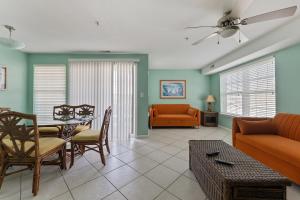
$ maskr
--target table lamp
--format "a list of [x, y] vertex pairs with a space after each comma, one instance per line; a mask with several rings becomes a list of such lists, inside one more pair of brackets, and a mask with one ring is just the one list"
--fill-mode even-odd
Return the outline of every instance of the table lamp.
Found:
[[212, 104], [215, 102], [215, 99], [213, 95], [208, 95], [206, 99], [207, 105], [207, 111], [209, 112], [213, 112]]

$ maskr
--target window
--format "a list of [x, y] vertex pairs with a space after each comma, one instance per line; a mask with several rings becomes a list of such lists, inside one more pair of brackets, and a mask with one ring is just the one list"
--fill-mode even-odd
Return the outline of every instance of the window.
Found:
[[231, 70], [227, 72], [221, 73], [220, 78], [221, 107], [221, 113], [228, 115], [246, 116], [257, 117], [273, 117], [276, 112], [276, 104], [275, 81], [275, 61], [274, 57], [264, 59], [246, 66], [243, 66], [236, 69]]
[[42, 120], [47, 120], [52, 118], [53, 112], [53, 106], [57, 105], [66, 104], [66, 67], [63, 65], [38, 65], [34, 67], [34, 99], [33, 97], [34, 105], [34, 113]]

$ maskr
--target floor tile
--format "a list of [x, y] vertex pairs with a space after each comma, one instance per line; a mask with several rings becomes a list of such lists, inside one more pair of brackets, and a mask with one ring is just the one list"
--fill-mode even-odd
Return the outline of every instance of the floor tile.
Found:
[[188, 161], [187, 161], [174, 157], [171, 158], [162, 163], [163, 165], [168, 167], [180, 173], [182, 173], [188, 169], [189, 168]]
[[160, 149], [162, 151], [171, 155], [174, 155], [180, 152], [181, 150], [182, 152], [182, 149], [172, 145], [167, 145], [169, 146], [165, 146]]
[[156, 149], [160, 148], [167, 145], [167, 144], [156, 141], [152, 141], [148, 143], [147, 142], [147, 146], [149, 146]]
[[112, 147], [111, 150], [111, 155], [115, 156], [116, 155], [127, 152], [128, 150], [129, 152], [129, 149], [124, 147], [125, 146], [119, 145], [118, 146], [116, 145]]
[[128, 165], [133, 168], [137, 171], [141, 173], [144, 173], [148, 171], [158, 165], [158, 163], [156, 161], [149, 159], [145, 157], [143, 157], [138, 159], [128, 164]]
[[162, 192], [155, 200], [179, 200], [179, 199], [168, 192], [166, 191]]
[[127, 184], [139, 176], [140, 176], [140, 174], [128, 166], [123, 166], [106, 174], [105, 175], [105, 176], [115, 187], [120, 188]]
[[73, 200], [72, 196], [71, 196], [70, 192], [66, 192], [68, 193], [65, 193], [56, 197], [55, 197], [52, 199], [50, 200]]
[[177, 197], [184, 200], [204, 200], [206, 199], [205, 195], [200, 187], [198, 183], [184, 176], [182, 176], [174, 182], [167, 190], [172, 194]]
[[186, 142], [178, 141], [172, 144], [173, 145], [179, 148], [183, 149], [188, 148], [188, 142]]
[[93, 166], [89, 165], [88, 166], [81, 168], [77, 170], [73, 171], [69, 173], [65, 173], [64, 176], [66, 182], [70, 189], [71, 189], [89, 181], [96, 178], [100, 176], [100, 175], [96, 169]]
[[116, 189], [106, 178], [102, 176], [84, 184], [77, 187], [71, 190], [72, 193], [75, 200], [91, 200], [100, 199], [116, 191]]
[[109, 157], [111, 158], [106, 159], [106, 165], [104, 165], [100, 162], [93, 163], [92, 165], [98, 170], [100, 174], [105, 174], [120, 167], [125, 165], [125, 163], [114, 157]]
[[292, 186], [287, 187], [287, 200], [299, 200], [300, 198], [300, 186], [298, 185], [293, 184]]
[[86, 159], [84, 156], [77, 156], [79, 157], [75, 157], [73, 166], [67, 170], [70, 171], [68, 172], [74, 171], [86, 166], [90, 165], [90, 164]]
[[33, 198], [32, 189], [32, 176], [27, 176], [25, 180], [23, 176], [22, 179], [22, 187], [21, 196], [23, 200], [31, 199], [40, 200], [48, 200], [65, 193], [68, 191], [67, 185], [66, 185], [64, 180], [63, 177], [54, 177], [53, 179], [49, 179], [45, 181], [40, 182], [40, 186], [39, 188], [38, 195], [34, 197]]
[[115, 157], [122, 161], [126, 163], [132, 162], [132, 161], [137, 159], [138, 158], [142, 156], [143, 155], [136, 153], [138, 152], [133, 151], [129, 151], [124, 153], [123, 153], [116, 156]]
[[145, 146], [135, 149], [133, 150], [136, 152], [142, 155], [145, 155], [150, 153], [154, 151], [155, 151], [155, 149], [151, 147], [145, 145]]
[[182, 151], [175, 155], [175, 157], [188, 161], [189, 159], [189, 151], [185, 150], [183, 151]]
[[102, 199], [105, 200], [128, 200], [118, 191], [117, 191], [113, 193]]
[[159, 194], [163, 189], [150, 181], [150, 180], [142, 176], [139, 178], [125, 186], [126, 187], [121, 188], [120, 192], [129, 200], [151, 200], [158, 196]]
[[20, 174], [16, 174], [9, 176], [4, 177], [4, 178], [0, 192], [0, 199], [8, 199], [6, 200], [12, 199], [12, 200], [16, 199], [20, 199], [21, 191], [20, 183], [21, 179], [21, 174], [19, 173]]
[[147, 157], [159, 163], [162, 163], [163, 162], [172, 156], [172, 155], [165, 153], [161, 151], [157, 150], [158, 151], [155, 151], [147, 155]]
[[164, 188], [166, 188], [180, 176], [180, 174], [168, 168], [161, 165], [159, 165], [150, 171], [145, 174], [146, 178], [147, 177], [157, 184]]
[[195, 181], [197, 181], [195, 176], [191, 170], [187, 169], [184, 174], [184, 176], [185, 176]]

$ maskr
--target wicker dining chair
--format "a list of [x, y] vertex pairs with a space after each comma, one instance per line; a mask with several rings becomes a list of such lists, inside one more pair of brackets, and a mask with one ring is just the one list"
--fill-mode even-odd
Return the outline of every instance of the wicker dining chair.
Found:
[[[100, 155], [101, 161], [104, 165], [106, 164], [104, 155], [103, 146], [105, 146], [109, 154], [111, 152], [110, 151], [108, 139], [108, 132], [110, 123], [110, 119], [112, 111], [111, 107], [110, 106], [106, 109], [101, 128], [101, 130], [89, 130], [83, 131], [79, 133], [72, 137], [71, 142], [71, 160], [70, 167], [72, 167], [74, 163], [75, 151], [75, 147], [76, 145], [83, 146], [85, 147], [86, 151], [92, 150], [98, 152]], [[92, 147], [89, 145], [96, 145], [96, 147]]]
[[[63, 120], [76, 118], [75, 117], [75, 110], [74, 106], [66, 105], [68, 104], [62, 104], [64, 105], [54, 106], [53, 109], [53, 119]], [[41, 137], [59, 137], [60, 134], [61, 136], [61, 127], [57, 126], [40, 126], [38, 129]]]
[[[39, 138], [39, 133], [37, 125], [36, 115], [26, 114], [15, 112], [6, 112], [0, 114], [0, 144], [2, 163], [0, 167], [0, 189], [1, 187], [5, 176], [29, 169], [34, 169], [33, 174], [32, 192], [35, 197], [39, 189], [40, 172], [41, 164], [52, 165], [59, 165], [61, 169], [66, 169], [65, 155], [66, 143], [63, 139], [51, 137], [49, 138]], [[8, 173], [6, 171], [9, 167], [14, 165], [21, 166], [25, 166], [23, 169]], [[58, 159], [48, 160], [51, 157], [58, 153]]]
[[[83, 105], [74, 106], [75, 110], [75, 118], [93, 117], [94, 115], [95, 110], [95, 106], [90, 105], [86, 104], [81, 104]], [[92, 125], [92, 121], [93, 120], [89, 121], [77, 126], [75, 129], [75, 134], [76, 134], [83, 131], [90, 129]]]

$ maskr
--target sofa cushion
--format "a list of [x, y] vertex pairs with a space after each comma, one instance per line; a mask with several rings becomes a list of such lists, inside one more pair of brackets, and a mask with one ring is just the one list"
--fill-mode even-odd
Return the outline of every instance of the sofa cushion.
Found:
[[158, 110], [158, 114], [186, 114], [188, 109], [191, 106], [188, 104], [154, 104], [153, 103], [152, 108]]
[[192, 121], [196, 119], [191, 116], [187, 114], [159, 114], [156, 119], [162, 121]]
[[274, 121], [276, 125], [278, 130], [278, 134], [285, 137], [299, 141], [300, 141], [300, 115], [294, 114], [283, 113], [279, 113], [274, 117]]
[[267, 133], [272, 134], [276, 134], [277, 132], [276, 126], [272, 121], [271, 119], [267, 120], [254, 121], [250, 121], [239, 119], [238, 118], [237, 122], [240, 130], [242, 134], [263, 134]]
[[267, 134], [263, 135], [243, 135], [239, 133], [237, 134], [236, 135], [236, 139], [240, 142], [242, 142], [251, 146], [261, 151], [266, 152], [274, 156], [295, 166], [300, 167], [300, 142], [276, 135], [271, 135]]

